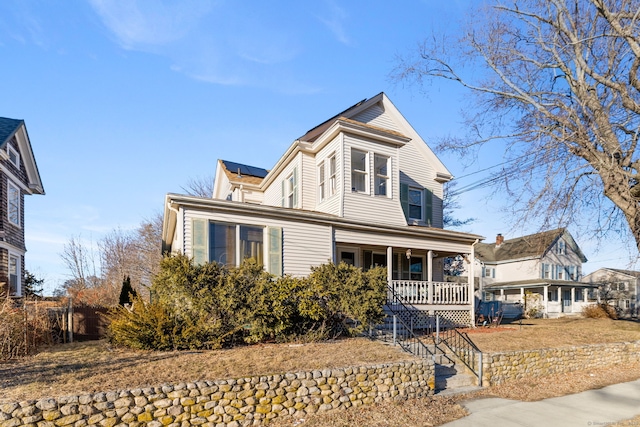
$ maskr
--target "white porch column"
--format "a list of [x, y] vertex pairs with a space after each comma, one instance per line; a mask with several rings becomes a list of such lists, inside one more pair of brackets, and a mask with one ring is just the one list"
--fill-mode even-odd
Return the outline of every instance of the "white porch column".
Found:
[[545, 313], [548, 317], [548, 290], [549, 286], [547, 284], [543, 289], [543, 301]]
[[504, 291], [505, 290], [501, 288], [500, 291], [500, 300], [504, 302], [505, 300]]
[[[469, 256], [469, 272], [468, 276], [469, 288], [470, 319], [471, 325], [469, 326], [475, 327], [475, 290], [474, 281], [475, 251], [475, 246], [480, 240], [476, 240], [471, 246], [471, 250]], [[479, 297], [482, 298], [482, 296]]]
[[572, 287], [571, 290], [571, 311], [573, 314], [574, 310], [575, 294], [576, 289], [574, 288], [576, 287]]
[[524, 304], [524, 297], [525, 295], [524, 288], [521, 287], [520, 289], [521, 303]]
[[392, 278], [393, 258], [393, 248], [388, 246], [387, 251], [387, 275], [388, 285], [392, 287]]
[[432, 282], [433, 278], [433, 252], [434, 251], [430, 250], [427, 253], [427, 280], [428, 282]]
[[563, 299], [562, 288], [559, 286], [556, 291], [557, 293], [557, 299], [560, 304], [560, 313], [563, 313], [564, 311], [564, 303]]

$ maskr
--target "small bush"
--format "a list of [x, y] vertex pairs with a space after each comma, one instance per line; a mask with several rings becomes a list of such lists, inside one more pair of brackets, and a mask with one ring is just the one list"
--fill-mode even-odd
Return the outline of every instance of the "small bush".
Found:
[[605, 303], [598, 303], [586, 306], [582, 309], [582, 313], [584, 317], [589, 318], [609, 318], [614, 320], [618, 318], [617, 313], [615, 307]]

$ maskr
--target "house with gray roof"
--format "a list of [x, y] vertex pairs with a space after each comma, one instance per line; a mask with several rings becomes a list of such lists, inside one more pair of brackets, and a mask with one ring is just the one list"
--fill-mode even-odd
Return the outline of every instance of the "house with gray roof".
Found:
[[569, 232], [563, 228], [559, 229], [508, 239], [498, 233], [495, 243], [478, 243], [475, 250], [476, 262], [481, 272], [479, 282], [482, 297], [486, 301], [498, 301], [521, 304], [526, 314], [549, 317], [556, 317], [581, 313], [582, 309], [588, 302], [588, 292], [594, 285], [582, 283], [582, 265], [587, 259]]
[[638, 271], [610, 268], [601, 268], [583, 277], [583, 281], [598, 286], [598, 291], [597, 298], [616, 307], [623, 316], [636, 317], [640, 312], [640, 272]]
[[44, 190], [39, 173], [25, 124], [23, 120], [0, 117], [0, 294], [9, 297], [23, 297], [23, 277], [26, 248], [25, 243], [24, 206], [24, 195], [44, 194]]
[[165, 198], [163, 246], [165, 252], [190, 256], [196, 263], [215, 262], [237, 266], [246, 258], [254, 258], [274, 275], [307, 276], [312, 267], [331, 262], [344, 262], [366, 270], [374, 266], [387, 267], [391, 298], [401, 298], [408, 306], [442, 316], [457, 324], [470, 325], [474, 320], [473, 273], [467, 283], [444, 282], [444, 258], [458, 256], [473, 257], [474, 246], [482, 236], [443, 229], [443, 184], [453, 178], [445, 166], [384, 93], [357, 103], [312, 128], [294, 140], [273, 166], [268, 169], [225, 160], [218, 160], [212, 197], [208, 198], [169, 194]]

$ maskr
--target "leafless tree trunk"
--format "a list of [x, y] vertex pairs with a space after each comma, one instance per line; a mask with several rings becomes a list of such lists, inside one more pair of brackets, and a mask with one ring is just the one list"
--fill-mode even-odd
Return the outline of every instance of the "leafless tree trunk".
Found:
[[613, 230], [629, 229], [640, 249], [640, 190], [638, 174], [640, 161], [637, 151], [640, 121], [640, 81], [637, 74], [640, 63], [640, 0], [515, 0], [504, 2], [497, 0], [494, 5], [472, 12], [461, 36], [454, 39], [439, 34], [421, 44], [417, 53], [400, 61], [395, 73], [397, 80], [422, 82], [437, 79], [449, 80], [468, 88], [475, 97], [465, 113], [466, 137], [442, 140], [441, 148], [467, 155], [485, 146], [504, 151], [507, 162], [496, 176], [496, 185], [523, 222], [537, 221], [540, 227], [575, 224], [601, 235]]

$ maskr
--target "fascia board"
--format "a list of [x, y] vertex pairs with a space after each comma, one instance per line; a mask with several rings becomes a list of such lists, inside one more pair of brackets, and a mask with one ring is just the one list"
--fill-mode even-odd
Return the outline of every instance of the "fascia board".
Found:
[[250, 214], [287, 220], [294, 219], [319, 224], [330, 225], [363, 231], [385, 233], [394, 233], [407, 236], [417, 237], [421, 236], [428, 237], [436, 237], [470, 244], [485, 237], [477, 235], [441, 229], [429, 228], [420, 229], [415, 227], [403, 227], [364, 223], [335, 216], [316, 212], [239, 202], [201, 198], [176, 194], [167, 194], [165, 206], [172, 205], [175, 210], [179, 207], [186, 207], [205, 210], [213, 208], [230, 213]]

